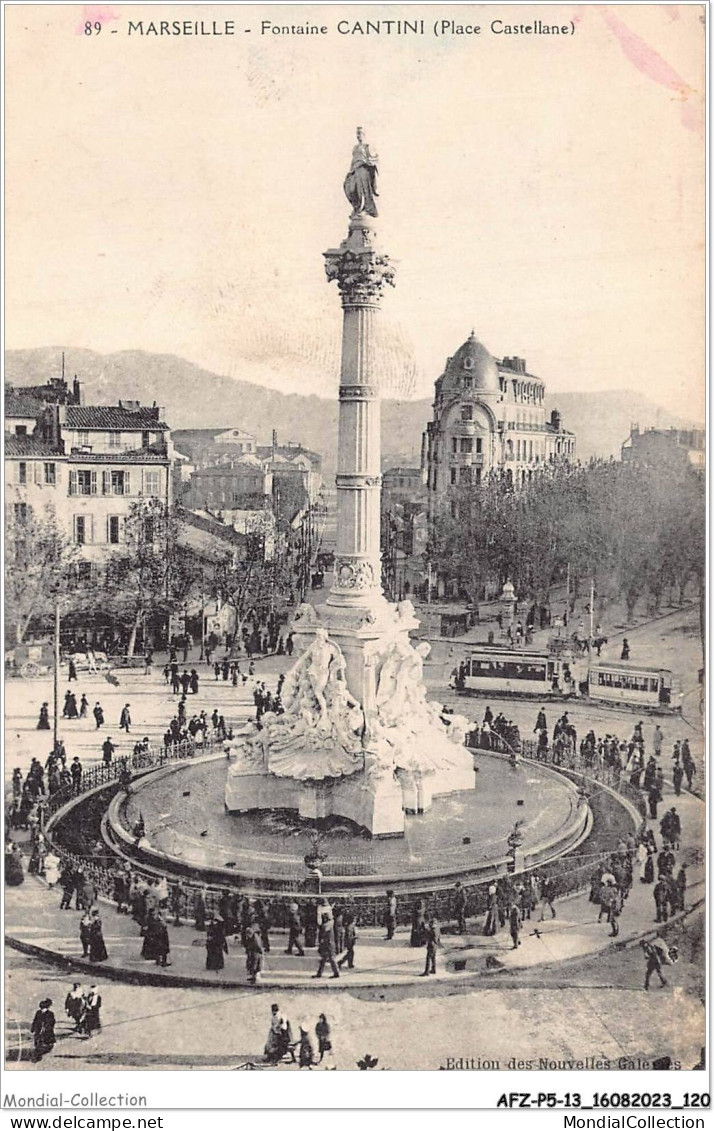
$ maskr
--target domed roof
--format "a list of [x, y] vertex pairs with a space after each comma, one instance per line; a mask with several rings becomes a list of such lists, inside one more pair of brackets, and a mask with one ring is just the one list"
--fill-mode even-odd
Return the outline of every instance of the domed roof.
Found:
[[468, 377], [468, 387], [476, 391], [500, 393], [500, 384], [497, 363], [483, 344], [477, 339], [473, 330], [468, 339], [448, 361], [444, 372], [445, 384], [463, 384]]

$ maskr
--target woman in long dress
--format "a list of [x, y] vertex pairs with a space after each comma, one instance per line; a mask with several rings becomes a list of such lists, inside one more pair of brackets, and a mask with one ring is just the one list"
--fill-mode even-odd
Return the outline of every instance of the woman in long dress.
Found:
[[91, 912], [91, 918], [89, 926], [89, 961], [93, 963], [105, 961], [108, 957], [102, 931], [102, 925], [98, 910]]
[[153, 909], [148, 911], [146, 923], [142, 928], [143, 940], [140, 956], [145, 960], [153, 960], [157, 959], [158, 952], [157, 941], [157, 935], [158, 913]]
[[206, 927], [207, 899], [207, 888], [200, 888], [196, 894], [194, 904], [194, 923], [196, 931], [205, 931]]
[[79, 1028], [83, 1032], [90, 1038], [95, 1031], [101, 1030], [100, 1010], [102, 1003], [102, 999], [95, 984], [90, 988], [84, 999], [84, 1009]]
[[206, 927], [206, 969], [217, 971], [224, 968], [224, 954], [228, 954], [228, 947], [224, 932], [223, 923], [219, 918], [212, 916], [209, 920]]
[[499, 922], [498, 895], [496, 885], [491, 885], [488, 890], [488, 906], [484, 929], [484, 934], [491, 937], [497, 933]]
[[410, 947], [420, 947], [424, 946], [425, 936], [426, 922], [424, 900], [418, 900], [413, 909], [410, 942]]
[[54, 852], [50, 851], [46, 856], [44, 861], [45, 877], [47, 883], [50, 887], [54, 887], [58, 881], [59, 877], [60, 859]]

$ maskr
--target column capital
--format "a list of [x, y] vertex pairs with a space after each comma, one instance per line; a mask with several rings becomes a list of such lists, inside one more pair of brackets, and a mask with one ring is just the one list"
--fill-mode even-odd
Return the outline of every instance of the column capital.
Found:
[[326, 274], [328, 281], [336, 280], [341, 294], [343, 307], [358, 306], [379, 306], [385, 285], [394, 286], [396, 267], [388, 255], [378, 249], [376, 232], [372, 220], [364, 215], [351, 217], [347, 237], [339, 246], [324, 253]]

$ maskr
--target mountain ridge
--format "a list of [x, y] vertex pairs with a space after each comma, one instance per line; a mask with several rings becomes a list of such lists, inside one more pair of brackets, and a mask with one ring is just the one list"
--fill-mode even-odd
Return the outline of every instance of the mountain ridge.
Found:
[[[297, 441], [323, 455], [323, 470], [328, 476], [336, 470], [338, 404], [336, 380], [333, 398], [309, 394], [283, 393], [250, 380], [217, 374], [173, 355], [131, 350], [105, 355], [89, 350], [65, 349], [65, 372], [69, 381], [76, 374], [81, 382], [83, 402], [87, 404], [115, 404], [119, 398], [159, 404], [165, 410], [167, 422], [172, 429], [226, 427], [240, 427], [255, 435], [259, 442], [269, 442], [274, 428], [281, 442]], [[614, 389], [603, 392], [555, 392], [545, 395], [547, 413], [556, 408], [561, 412], [563, 426], [576, 435], [578, 458], [619, 456], [621, 445], [628, 436], [631, 425], [686, 428], [700, 426], [688, 418], [677, 417], [643, 395], [626, 389]], [[399, 465], [412, 466], [419, 464], [421, 435], [432, 414], [432, 399], [382, 399], [382, 432], [383, 466]], [[41, 384], [62, 372], [62, 347], [42, 347], [5, 352], [5, 383], [11, 385]]]

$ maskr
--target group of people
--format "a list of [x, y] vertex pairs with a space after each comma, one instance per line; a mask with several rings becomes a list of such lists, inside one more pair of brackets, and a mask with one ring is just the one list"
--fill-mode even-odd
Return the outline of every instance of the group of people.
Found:
[[[64, 1008], [67, 1016], [72, 1024], [72, 1031], [88, 1038], [101, 1029], [101, 1014], [102, 999], [97, 986], [82, 987], [80, 983], [74, 983], [71, 990], [66, 994]], [[35, 1060], [38, 1061], [53, 1049], [57, 1039], [55, 1030], [57, 1022], [52, 1007], [52, 999], [47, 998], [40, 1001], [30, 1027], [33, 1039]]]
[[275, 693], [271, 693], [263, 681], [259, 682], [254, 689], [253, 696], [256, 711], [255, 716], [256, 723], [260, 724], [261, 717], [266, 713], [282, 714], [284, 710], [282, 703], [281, 694], [285, 678], [285, 673], [279, 675]]
[[313, 1040], [310, 1028], [306, 1023], [299, 1023], [298, 1028], [298, 1038], [294, 1036], [293, 1026], [285, 1014], [275, 1002], [271, 1007], [271, 1015], [269, 1031], [264, 1050], [264, 1057], [267, 1063], [275, 1066], [286, 1060], [303, 1068], [311, 1069], [324, 1063], [326, 1067], [333, 1067], [333, 1051], [331, 1027], [325, 1014], [321, 1012], [314, 1029], [315, 1039]]
[[191, 668], [190, 672], [185, 668], [179, 675], [179, 665], [176, 659], [170, 659], [164, 667], [163, 672], [165, 684], [170, 685], [173, 695], [182, 693], [185, 698], [189, 693], [193, 695], [198, 694], [200, 678], [196, 668]]
[[7, 827], [14, 830], [31, 830], [35, 827], [43, 827], [48, 797], [62, 790], [69, 790], [76, 794], [80, 792], [83, 769], [79, 759], [76, 755], [69, 765], [64, 743], [60, 741], [49, 754], [44, 766], [35, 756], [24, 778], [20, 767], [13, 768], [10, 793], [5, 797]]
[[499, 739], [503, 740], [512, 751], [519, 753], [521, 749], [521, 737], [519, 728], [513, 721], [508, 719], [500, 712], [494, 717], [491, 707], [487, 705], [480, 725], [475, 721], [466, 738], [466, 744], [470, 747], [485, 749], [499, 749]]

